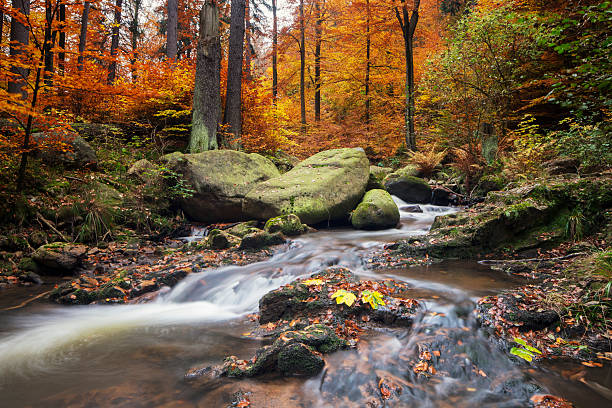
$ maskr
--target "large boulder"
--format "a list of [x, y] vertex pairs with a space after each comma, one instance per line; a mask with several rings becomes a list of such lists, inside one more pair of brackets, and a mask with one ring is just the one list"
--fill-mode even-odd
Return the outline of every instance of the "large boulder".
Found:
[[432, 189], [426, 181], [418, 177], [418, 171], [414, 166], [410, 165], [402, 169], [388, 175], [383, 182], [385, 190], [391, 194], [396, 196], [405, 201], [411, 203], [428, 203], [431, 201]]
[[345, 148], [325, 151], [319, 153], [301, 162], [288, 172], [279, 177], [269, 180], [258, 185], [246, 195], [244, 203], [244, 212], [254, 218], [263, 219], [268, 219], [284, 214], [296, 214], [302, 222], [310, 225], [330, 220], [346, 219], [362, 197], [368, 182], [369, 170], [369, 162], [362, 148]]
[[353, 212], [351, 216], [351, 222], [354, 228], [370, 230], [383, 229], [395, 227], [399, 223], [400, 217], [399, 209], [393, 200], [390, 194], [384, 190], [378, 189], [367, 191], [362, 201]]
[[258, 154], [248, 154], [231, 150], [216, 150], [193, 154], [172, 153], [161, 158], [167, 163], [168, 167], [178, 174], [181, 182], [193, 190], [193, 194], [179, 199], [179, 205], [188, 217], [193, 220], [203, 222], [236, 221], [246, 220], [242, 209], [244, 198], [249, 191], [262, 182], [280, 176], [279, 171], [271, 161]]
[[52, 164], [61, 164], [68, 167], [79, 168], [88, 166], [93, 167], [97, 166], [98, 160], [95, 152], [88, 142], [74, 132], [58, 131], [49, 131], [47, 132], [35, 133], [31, 135], [32, 141], [36, 143], [37, 147], [37, 157], [46, 162]]
[[72, 274], [80, 265], [87, 252], [87, 247], [83, 245], [58, 242], [47, 244], [40, 247], [33, 253], [32, 258], [38, 267], [40, 273], [57, 274]]

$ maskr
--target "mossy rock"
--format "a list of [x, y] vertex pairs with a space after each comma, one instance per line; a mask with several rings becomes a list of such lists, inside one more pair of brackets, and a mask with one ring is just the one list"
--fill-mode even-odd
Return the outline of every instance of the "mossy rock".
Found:
[[272, 234], [265, 231], [259, 231], [250, 233], [244, 236], [240, 244], [239, 249], [260, 249], [274, 245], [282, 244], [286, 241], [284, 236], [280, 233], [276, 233]]
[[410, 165], [398, 171], [390, 174], [383, 181], [384, 187], [387, 192], [398, 197], [404, 201], [410, 203], [428, 203], [431, 201], [432, 193], [432, 189], [426, 181], [418, 177], [418, 171], [415, 166]]
[[376, 166], [370, 166], [370, 172], [367, 186], [366, 191], [377, 189], [384, 189], [383, 181], [386, 176], [393, 172], [392, 168]]
[[72, 274], [81, 264], [82, 260], [85, 256], [87, 251], [87, 247], [83, 245], [77, 244], [58, 242], [47, 244], [40, 247], [33, 253], [32, 258], [36, 263], [41, 273], [60, 274]]
[[301, 223], [300, 219], [297, 215], [293, 214], [286, 214], [288, 215], [283, 215], [269, 219], [264, 226], [264, 230], [270, 233], [275, 233], [279, 232], [287, 236], [295, 236], [300, 235], [304, 233], [308, 230], [308, 226]]
[[294, 343], [284, 347], [278, 354], [277, 361], [277, 366], [280, 373], [284, 375], [299, 375], [310, 376], [315, 375], [322, 370], [325, 364], [321, 354], [317, 352], [310, 347], [302, 343]]
[[251, 233], [255, 233], [261, 231], [260, 229], [256, 228], [258, 224], [258, 221], [251, 220], [253, 221], [248, 221], [239, 223], [225, 230], [227, 232], [235, 236], [242, 238], [246, 235]]
[[354, 228], [358, 229], [373, 230], [391, 228], [398, 226], [400, 218], [399, 210], [389, 193], [381, 189], [375, 189], [367, 192], [362, 201], [353, 212], [351, 216], [351, 222]]
[[287, 173], [259, 184], [246, 195], [244, 203], [244, 212], [254, 218], [265, 220], [285, 214], [296, 214], [302, 222], [310, 225], [333, 220], [346, 220], [350, 212], [357, 204], [364, 194], [369, 174], [369, 162], [363, 149], [345, 148], [320, 152], [301, 162]]
[[241, 241], [239, 237], [230, 234], [224, 231], [217, 229], [213, 229], [208, 235], [206, 241], [206, 247], [213, 249], [226, 249], [235, 246], [239, 245]]
[[160, 159], [174, 172], [185, 187], [193, 190], [193, 194], [178, 199], [179, 206], [190, 219], [202, 222], [225, 222], [240, 221], [254, 217], [247, 217], [243, 212], [243, 202], [247, 193], [261, 183], [281, 175], [273, 162], [258, 154], [248, 154], [231, 150], [215, 150], [194, 154], [183, 154], [175, 152]]
[[129, 168], [127, 172], [127, 176], [135, 180], [149, 184], [159, 184], [164, 183], [160, 173], [159, 167], [154, 164], [146, 159], [142, 159], [137, 161]]
[[25, 257], [20, 260], [20, 261], [18, 265], [19, 269], [23, 271], [27, 271], [31, 272], [38, 273], [39, 269], [39, 268], [36, 262], [30, 257]]
[[[94, 167], [98, 165], [98, 159], [96, 153], [87, 141], [75, 133], [56, 130], [50, 130], [43, 133], [35, 133], [31, 135], [31, 140], [39, 146], [35, 155], [45, 162], [52, 164], [60, 164], [71, 168]], [[57, 145], [57, 140], [61, 140], [69, 149], [61, 148]]]

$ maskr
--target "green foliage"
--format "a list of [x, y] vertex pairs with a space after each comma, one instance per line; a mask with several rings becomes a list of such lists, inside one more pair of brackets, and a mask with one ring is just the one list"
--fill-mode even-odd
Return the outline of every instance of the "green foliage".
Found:
[[550, 95], [550, 101], [558, 102], [562, 106], [570, 109], [577, 118], [596, 117], [599, 121], [612, 106], [612, 35], [612, 4], [609, 0], [601, 3], [583, 7], [570, 15], [565, 14], [556, 17], [549, 25], [549, 35], [546, 44], [556, 52], [565, 58], [565, 63], [571, 67], [555, 73], [556, 82]]
[[383, 299], [383, 295], [379, 292], [375, 291], [366, 290], [361, 293], [361, 302], [364, 304], [369, 303], [372, 309], [377, 309], [379, 305], [384, 307], [385, 303]]
[[576, 209], [568, 216], [567, 221], [565, 227], [565, 236], [571, 240], [576, 241], [581, 240], [584, 234], [586, 225], [586, 219], [580, 210]]
[[343, 289], [340, 289], [335, 292], [334, 293], [331, 298], [336, 299], [336, 303], [339, 304], [345, 304], [350, 307], [351, 306], [352, 306], [357, 298], [356, 295], [351, 292], [347, 291]]
[[589, 168], [608, 168], [612, 167], [612, 126], [608, 123], [603, 122], [594, 124], [569, 118], [560, 123], [569, 127], [567, 129], [556, 131], [551, 133], [551, 139], [555, 139], [555, 146], [559, 154], [573, 157], [579, 160], [584, 167]]
[[519, 357], [529, 362], [531, 362], [535, 356], [543, 353], [535, 347], [528, 345], [525, 340], [514, 336], [514, 342], [518, 343], [521, 347], [512, 347], [510, 351], [511, 354]]

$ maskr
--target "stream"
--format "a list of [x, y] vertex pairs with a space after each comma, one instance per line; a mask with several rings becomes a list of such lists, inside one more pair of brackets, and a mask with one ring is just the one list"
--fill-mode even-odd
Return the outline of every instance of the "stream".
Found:
[[[305, 235], [282, 247], [268, 260], [244, 266], [226, 266], [192, 274], [149, 304], [68, 307], [37, 301], [21, 309], [0, 312], [0, 407], [223, 407], [229, 404], [232, 394], [239, 390], [251, 392], [250, 399], [254, 407], [348, 407], [381, 406], [377, 386], [382, 377], [402, 386], [402, 395], [383, 406], [433, 407], [524, 407], [535, 392], [557, 395], [569, 399], [578, 407], [612, 407], [607, 390], [612, 388], [612, 367], [588, 368], [577, 362], [549, 361], [535, 365], [517, 364], [477, 325], [473, 312], [477, 298], [519, 285], [521, 281], [472, 262], [451, 262], [401, 269], [368, 271], [365, 262], [373, 251], [401, 238], [425, 234], [436, 216], [454, 212], [453, 208], [422, 205], [423, 213], [401, 212], [401, 228], [372, 232], [333, 228]], [[259, 299], [270, 290], [334, 265], [347, 267], [360, 276], [379, 279], [390, 278], [407, 283], [413, 290], [412, 296], [426, 305], [412, 329], [378, 329], [364, 334], [356, 349], [343, 350], [326, 356], [326, 368], [318, 376], [310, 378], [285, 378], [274, 375], [242, 380], [224, 378], [193, 385], [182, 380], [186, 370], [196, 365], [219, 364], [227, 354], [249, 359], [264, 342], [243, 336], [257, 325], [247, 315], [257, 312]], [[428, 379], [416, 375], [406, 363], [424, 342], [453, 356], [440, 362], [437, 374]], [[31, 293], [33, 289], [12, 288], [0, 292], [1, 306], [17, 304]], [[409, 205], [395, 198], [400, 209]]]

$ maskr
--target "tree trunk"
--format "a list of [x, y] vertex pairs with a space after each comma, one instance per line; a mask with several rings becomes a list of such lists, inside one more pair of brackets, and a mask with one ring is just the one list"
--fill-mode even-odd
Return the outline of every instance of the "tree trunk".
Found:
[[414, 34], [419, 17], [418, 12], [420, 4], [420, 0], [415, 0], [411, 16], [409, 16], [407, 6], [404, 0], [402, 0], [402, 11], [403, 19], [400, 15], [398, 8], [395, 9], [396, 15], [402, 30], [404, 40], [405, 56], [405, 92], [406, 96], [405, 125], [406, 130], [405, 139], [407, 150], [416, 151], [416, 139], [414, 123], [414, 75], [413, 52], [413, 40]]
[[216, 4], [211, 0], [207, 0], [203, 6], [200, 15], [200, 30], [197, 48], [197, 56], [193, 108], [192, 126], [189, 144], [189, 151], [194, 153], [218, 148], [217, 137], [217, 129], [221, 103], [220, 98], [220, 71], [221, 49], [219, 30], [219, 11]]
[[78, 49], [79, 53], [78, 60], [78, 70], [81, 71], [83, 70], [84, 57], [84, 53], [86, 48], [87, 37], [88, 23], [88, 19], [90, 7], [90, 3], [88, 0], [84, 5], [83, 12], [81, 20], [81, 26], [79, 40], [79, 45]]
[[138, 40], [140, 35], [139, 24], [139, 17], [140, 11], [142, 7], [142, 0], [134, 0], [131, 2], [133, 7], [132, 19], [129, 25], [131, 50], [132, 56], [130, 60], [132, 77], [133, 81], [137, 81], [137, 76], [135, 68], [135, 64], [138, 58], [138, 54], [137, 50], [138, 46]]
[[250, 0], [246, 0], [245, 13], [245, 79], [250, 82], [251, 78], [251, 59], [252, 55], [251, 40], [251, 33], [250, 10]]
[[4, 0], [0, 0], [0, 44], [2, 44], [3, 40], [3, 36], [4, 16]]
[[44, 81], [46, 86], [52, 86], [52, 77], [54, 69], [54, 55], [52, 49], [52, 42], [47, 40], [53, 36], [51, 32], [53, 23], [54, 16], [53, 7], [51, 0], [45, 0], [45, 26], [44, 37], [45, 39], [43, 51], [44, 57]]
[[[9, 52], [11, 57], [19, 58], [18, 56], [24, 52], [23, 48], [29, 44], [29, 32], [28, 28], [16, 19], [12, 17], [11, 22], [10, 39], [11, 43]], [[21, 94], [23, 100], [27, 99], [28, 95], [27, 87], [25, 87], [29, 72], [27, 68], [15, 66], [11, 66], [11, 73], [16, 76], [11, 79], [8, 83], [8, 92], [14, 94]], [[12, 7], [17, 9], [24, 15], [29, 15], [30, 9], [30, 0], [12, 0]]]
[[116, 0], [114, 16], [114, 22], [112, 30], [112, 35], [110, 55], [111, 55], [111, 61], [109, 65], [107, 82], [111, 84], [115, 81], [116, 77], [117, 63], [117, 52], [119, 45], [119, 35], [121, 23], [122, 5], [122, 0]]
[[60, 22], [59, 27], [59, 39], [58, 44], [59, 48], [58, 57], [58, 67], [60, 75], [64, 75], [65, 69], [65, 55], [66, 37], [65, 26], [66, 16], [66, 7], [62, 0], [59, 9], [58, 21]]
[[322, 18], [319, 0], [315, 0], [315, 16], [316, 20], [315, 25], [315, 53], [314, 57], [315, 67], [315, 96], [314, 100], [315, 118], [316, 123], [320, 121], [321, 101], [321, 48], [322, 26]]
[[367, 130], [369, 130], [370, 116], [370, 57], [371, 39], [370, 28], [371, 20], [370, 5], [369, 0], [366, 0], [366, 59], [365, 82], [365, 122], [367, 126]]
[[231, 6], [230, 31], [228, 57], [227, 82], [227, 88], [223, 123], [229, 125], [227, 131], [233, 135], [234, 140], [239, 141], [241, 134], [241, 91], [244, 45], [245, 21], [245, 0], [231, 0]]
[[275, 104], [276, 102], [278, 91], [278, 84], [277, 61], [278, 39], [277, 21], [277, 17], [276, 0], [272, 0], [273, 24], [273, 33], [272, 37], [273, 43], [272, 69], [272, 86], [273, 98]]
[[178, 0], [167, 0], [167, 36], [166, 53], [168, 59], [173, 60], [177, 58], [178, 38]]
[[300, 0], [299, 8], [300, 24], [300, 107], [301, 117], [302, 131], [305, 132], [306, 128], [306, 114], [305, 91], [305, 31], [304, 8], [304, 0]]

